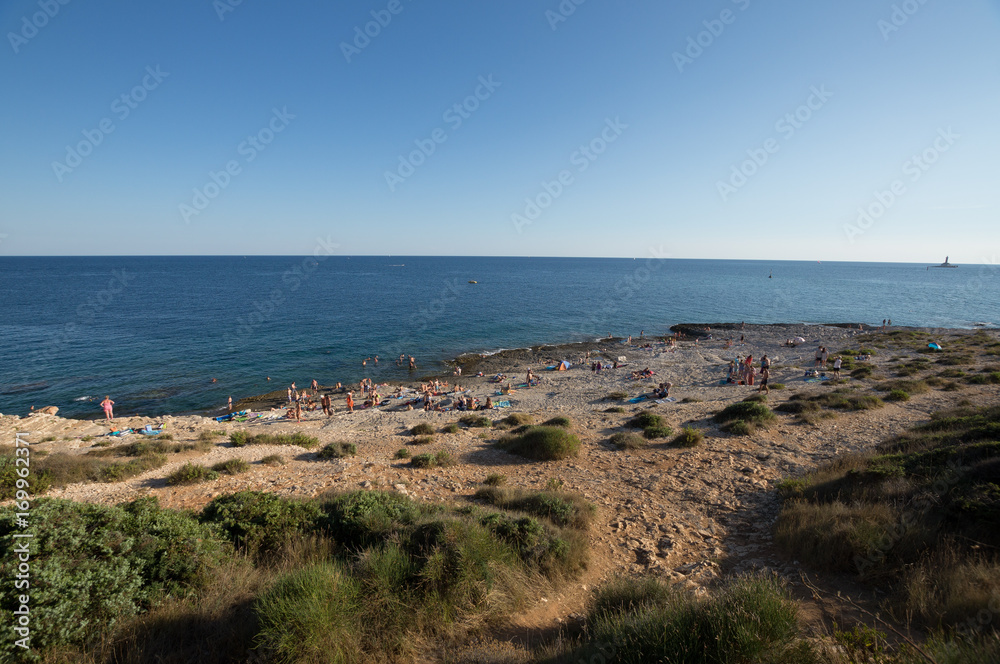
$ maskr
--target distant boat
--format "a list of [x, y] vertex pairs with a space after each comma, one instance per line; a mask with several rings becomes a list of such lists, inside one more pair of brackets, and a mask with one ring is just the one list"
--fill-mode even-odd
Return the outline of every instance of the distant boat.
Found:
[[473, 284], [478, 284], [478, 281], [473, 280], [469, 280], [468, 283]]
[[769, 279], [773, 278], [773, 272], [772, 270], [769, 274]]
[[952, 264], [949, 262], [950, 256], [946, 256], [945, 262], [939, 265], [932, 266], [928, 266], [927, 269], [934, 268], [957, 268], [957, 265]]

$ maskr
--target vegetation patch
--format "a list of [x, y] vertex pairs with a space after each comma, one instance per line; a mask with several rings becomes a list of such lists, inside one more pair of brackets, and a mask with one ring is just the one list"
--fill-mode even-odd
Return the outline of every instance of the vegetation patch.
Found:
[[425, 453], [412, 457], [410, 464], [416, 468], [431, 468], [455, 465], [456, 461], [450, 453], [444, 450], [441, 450], [434, 454]]
[[671, 446], [681, 448], [690, 448], [698, 446], [703, 440], [704, 436], [700, 430], [689, 427], [684, 427], [679, 435], [676, 436], [671, 442]]
[[615, 406], [607, 408], [603, 411], [606, 413], [625, 413], [626, 409], [620, 406]]
[[458, 433], [461, 429], [457, 423], [450, 423], [442, 428], [441, 432], [447, 434], [453, 434]]
[[627, 450], [647, 448], [648, 444], [647, 440], [641, 435], [631, 432], [621, 432], [613, 434], [607, 441], [619, 449]]
[[471, 428], [488, 428], [492, 426], [492, 421], [487, 417], [480, 415], [466, 415], [460, 418], [459, 422]]
[[[804, 477], [779, 484], [779, 493], [785, 500], [775, 529], [775, 541], [793, 556], [821, 569], [854, 573], [884, 587], [896, 617], [916, 616], [929, 628], [954, 627], [985, 613], [989, 592], [1000, 592], [1000, 561], [991, 554], [1000, 547], [1000, 534], [993, 525], [1000, 520], [1000, 485], [997, 481], [1000, 467], [1000, 406], [981, 408], [966, 406], [933, 415], [930, 421], [879, 443], [872, 452], [842, 456]], [[1000, 627], [1000, 616], [991, 614], [989, 628]]]
[[497, 429], [504, 430], [514, 429], [523, 426], [530, 425], [533, 423], [533, 419], [531, 415], [524, 413], [514, 413], [494, 423], [494, 425]]
[[335, 442], [326, 445], [316, 455], [318, 459], [324, 460], [339, 459], [357, 455], [357, 448], [354, 443], [344, 442]]
[[628, 399], [628, 394], [624, 392], [618, 391], [607, 394], [604, 398], [605, 401], [623, 401]]
[[495, 473], [490, 473], [484, 480], [483, 484], [487, 486], [492, 486], [497, 487], [506, 484], [507, 480], [507, 476], [503, 474]]
[[535, 426], [518, 435], [505, 436], [497, 441], [496, 445], [505, 451], [528, 458], [542, 461], [557, 460], [579, 455], [580, 442], [579, 438], [560, 427]]
[[236, 475], [245, 472], [249, 469], [249, 465], [244, 459], [235, 458], [214, 464], [211, 469], [218, 473], [223, 473], [231, 475]]
[[723, 431], [737, 435], [749, 435], [753, 433], [759, 428], [769, 426], [776, 418], [773, 412], [764, 404], [751, 401], [741, 401], [728, 406], [713, 417]]
[[431, 424], [426, 422], [423, 422], [416, 425], [410, 429], [410, 434], [416, 436], [427, 435], [431, 435], [435, 433], [435, 429]]
[[558, 526], [587, 530], [597, 509], [580, 495], [558, 490], [535, 491], [497, 486], [487, 486], [476, 491], [475, 498], [505, 510], [523, 512], [548, 520]]
[[276, 454], [271, 454], [273, 455], [268, 455], [262, 458], [259, 462], [263, 465], [274, 466], [285, 465], [286, 461], [284, 457], [280, 455]]
[[166, 480], [168, 485], [186, 485], [199, 483], [218, 479], [219, 473], [200, 464], [188, 462], [167, 476]]
[[397, 450], [393, 458], [400, 460], [405, 459], [409, 459], [411, 456], [411, 451], [405, 448], [400, 448], [402, 449]]
[[234, 431], [230, 436], [230, 443], [236, 447], [248, 445], [293, 445], [308, 449], [312, 449], [320, 445], [318, 438], [299, 432], [288, 434], [265, 433], [251, 434], [245, 431]]
[[557, 416], [548, 420], [542, 424], [542, 426], [553, 427], [560, 427], [568, 429], [572, 426], [572, 422], [568, 417], [562, 416]]
[[430, 444], [434, 442], [434, 436], [422, 436], [413, 439], [409, 442], [413, 445], [421, 446]]

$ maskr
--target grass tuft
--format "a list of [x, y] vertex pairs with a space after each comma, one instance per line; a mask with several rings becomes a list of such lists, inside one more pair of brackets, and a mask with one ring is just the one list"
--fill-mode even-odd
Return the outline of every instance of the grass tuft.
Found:
[[527, 458], [544, 461], [562, 459], [579, 455], [580, 441], [576, 436], [559, 427], [535, 426], [518, 435], [506, 436], [497, 441], [496, 445], [501, 449]]

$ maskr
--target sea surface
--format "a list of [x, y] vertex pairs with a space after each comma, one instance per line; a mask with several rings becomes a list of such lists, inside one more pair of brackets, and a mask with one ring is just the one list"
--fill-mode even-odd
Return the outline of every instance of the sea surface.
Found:
[[924, 264], [641, 259], [422, 257], [271, 257], [0, 257], [0, 412], [25, 415], [31, 406], [57, 405], [68, 416], [97, 416], [104, 394], [116, 401], [116, 414], [158, 415], [221, 407], [230, 395], [236, 399], [318, 379], [323, 385], [369, 377], [377, 380], [406, 379], [408, 372], [394, 363], [401, 353], [416, 356], [419, 376], [441, 370], [443, 361], [459, 354], [614, 336], [664, 334], [672, 324], [686, 322], [811, 323], [880, 322], [890, 317], [894, 325], [970, 328], [979, 323], [1000, 324], [1000, 272], [995, 265], [928, 270]]

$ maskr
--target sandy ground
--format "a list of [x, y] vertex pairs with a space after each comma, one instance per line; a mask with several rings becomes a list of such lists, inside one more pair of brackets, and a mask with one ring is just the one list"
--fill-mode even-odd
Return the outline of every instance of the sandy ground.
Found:
[[[555, 462], [533, 462], [499, 451], [491, 445], [503, 432], [464, 427], [456, 434], [436, 433], [432, 443], [414, 447], [409, 429], [424, 421], [438, 430], [466, 413], [406, 411], [397, 406], [346, 413], [342, 395], [334, 395], [335, 416], [307, 412], [302, 423], [284, 420], [224, 424], [201, 416], [117, 419], [118, 429], [161, 423], [177, 442], [193, 440], [204, 430], [226, 433], [208, 452], [171, 455], [168, 465], [135, 478], [114, 484], [78, 484], [52, 490], [50, 496], [110, 504], [154, 494], [166, 508], [199, 508], [215, 496], [241, 490], [265, 490], [288, 496], [311, 497], [328, 490], [384, 489], [403, 492], [419, 500], [468, 501], [489, 473], [505, 473], [511, 486], [542, 488], [553, 478], [592, 501], [600, 511], [591, 532], [593, 560], [588, 574], [517, 621], [524, 629], [545, 630], [582, 611], [588, 590], [610, 574], [654, 572], [699, 591], [722, 572], [767, 568], [796, 580], [798, 563], [781, 557], [771, 544], [771, 527], [779, 507], [773, 485], [845, 452], [869, 448], [880, 440], [964, 399], [977, 403], [996, 403], [999, 386], [964, 386], [958, 391], [935, 390], [876, 410], [847, 413], [809, 425], [782, 413], [773, 427], [742, 438], [720, 432], [710, 417], [725, 406], [748, 396], [757, 387], [720, 385], [728, 363], [737, 354], [769, 355], [773, 363], [771, 382], [784, 384], [787, 389], [770, 392], [769, 405], [773, 407], [797, 392], [818, 393], [832, 388], [803, 380], [819, 345], [826, 345], [832, 353], [864, 346], [878, 348], [870, 363], [886, 378], [894, 377], [893, 358], [931, 357], [917, 353], [914, 340], [899, 348], [887, 336], [832, 326], [747, 326], [742, 330], [713, 330], [714, 340], [682, 341], [675, 350], [655, 342], [650, 349], [615, 341], [584, 345], [539, 347], [486, 358], [468, 355], [460, 359], [466, 374], [459, 382], [472, 396], [510, 399], [511, 407], [485, 413], [495, 420], [515, 412], [532, 414], [536, 424], [556, 415], [568, 416], [583, 444], [579, 457]], [[106, 424], [41, 415], [22, 418], [0, 415], [0, 440], [13, 442], [15, 431], [28, 432], [35, 452], [84, 454], [106, 439]], [[690, 425], [706, 434], [702, 446], [677, 450], [658, 440], [642, 450], [620, 451], [606, 441], [636, 413], [647, 409], [661, 415], [675, 431]], [[285, 446], [230, 447], [227, 434], [242, 429], [257, 432], [306, 432], [322, 442], [347, 441], [356, 443], [359, 455], [339, 461], [317, 461], [315, 451]], [[252, 463], [274, 453], [288, 460], [282, 467], [253, 463], [249, 472], [187, 487], [167, 486], [165, 476], [189, 460], [208, 465], [238, 456]], [[392, 457], [403, 446], [414, 454], [448, 449], [460, 462], [452, 467], [420, 470]], [[520, 383], [528, 366], [543, 379], [538, 386], [498, 398], [488, 376], [501, 370]], [[638, 396], [663, 381], [671, 381], [673, 402], [610, 402], [604, 398], [613, 391]], [[579, 362], [588, 350], [609, 359], [625, 356], [629, 365], [597, 375]], [[921, 334], [946, 346], [971, 331], [921, 329]], [[851, 380], [848, 386], [877, 395], [875, 380]], [[1000, 359], [978, 352], [970, 373]], [[630, 372], [650, 367], [656, 374], [650, 379], [631, 380]], [[543, 369], [565, 358], [574, 366], [564, 373]], [[801, 335], [807, 343], [795, 348], [784, 347], [785, 339]], [[919, 378], [952, 368], [932, 364]], [[133, 435], [111, 440], [122, 445], [138, 438]], [[732, 348], [724, 347], [729, 336], [738, 341]], [[467, 375], [484, 369], [486, 378]], [[605, 412], [617, 404], [624, 413]]]

